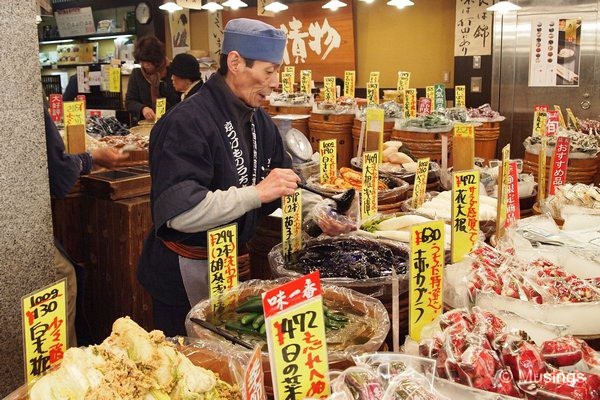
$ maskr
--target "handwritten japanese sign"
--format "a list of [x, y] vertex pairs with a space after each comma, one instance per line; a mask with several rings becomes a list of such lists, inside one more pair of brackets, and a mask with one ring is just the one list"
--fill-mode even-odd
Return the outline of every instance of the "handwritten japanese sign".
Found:
[[291, 195], [282, 197], [282, 251], [284, 258], [288, 259], [292, 254], [298, 251], [302, 248], [302, 212], [301, 191], [297, 189], [293, 195]]
[[283, 93], [287, 93], [289, 94], [294, 93], [293, 84], [293, 76], [291, 72], [285, 72], [281, 73], [281, 83], [282, 91]]
[[404, 104], [403, 102], [404, 109], [404, 114], [405, 118], [415, 117], [417, 113], [417, 101], [416, 99], [417, 93], [416, 89], [404, 89]]
[[24, 296], [21, 300], [23, 327], [25, 374], [28, 382], [46, 372], [61, 360], [67, 347], [67, 315], [66, 280], [64, 279], [35, 292]]
[[156, 120], [160, 119], [165, 113], [166, 111], [166, 98], [157, 98], [156, 101], [156, 111], [155, 116], [156, 114]]
[[497, 215], [496, 234], [499, 239], [504, 235], [507, 215], [508, 185], [510, 155], [510, 144], [507, 144], [502, 150], [502, 167], [501, 173], [498, 178], [498, 196]]
[[257, 346], [254, 351], [248, 366], [245, 371], [244, 377], [243, 398], [246, 400], [266, 400], [266, 394], [264, 386], [264, 374], [262, 364], [261, 347]]
[[120, 67], [111, 67], [109, 70], [109, 92], [116, 92], [114, 93], [120, 92], [121, 88], [121, 71]]
[[444, 84], [437, 84], [435, 85], [434, 86], [434, 110], [437, 110], [441, 108], [446, 108], [446, 97], [445, 88]]
[[[286, 65], [284, 68], [284, 72], [289, 73], [291, 73], [291, 79], [292, 87], [294, 86], [295, 82], [295, 66]], [[293, 89], [292, 92], [293, 94]]]
[[63, 115], [63, 100], [61, 94], [50, 94], [49, 98], [50, 112], [51, 117], [54, 122], [58, 122], [62, 121]]
[[370, 71], [369, 82], [370, 83], [375, 83], [379, 84], [380, 72], [376, 71], [372, 71], [371, 73]]
[[237, 242], [237, 224], [232, 224], [214, 229], [207, 231], [208, 270], [209, 278], [209, 293], [213, 315], [221, 313], [226, 305], [223, 301], [234, 301], [227, 296], [220, 296], [238, 285]]
[[344, 76], [344, 94], [343, 92], [344, 97], [349, 98], [354, 98], [355, 96], [355, 87], [356, 75], [355, 71], [345, 71]]
[[86, 106], [86, 96], [84, 94], [80, 94], [76, 96], [76, 101], [81, 101], [83, 104], [83, 108], [84, 114], [85, 116]]
[[367, 104], [370, 105], [375, 105], [379, 104], [379, 83], [373, 83], [369, 82], [368, 84], [367, 82]]
[[537, 197], [538, 201], [540, 201], [546, 198], [546, 191], [547, 187], [546, 180], [546, 173], [547, 155], [546, 157], [547, 149], [547, 136], [542, 136], [541, 140], [541, 144], [540, 151], [538, 155], [538, 193]]
[[432, 105], [435, 105], [435, 86], [426, 86], [426, 97], [431, 100]]
[[548, 110], [547, 106], [535, 106], [534, 113], [534, 123], [532, 131], [532, 136], [546, 136], [546, 132], [547, 110]]
[[431, 99], [425, 97], [421, 97], [418, 101], [418, 110], [417, 115], [422, 116], [431, 114], [432, 110], [432, 103]]
[[409, 72], [402, 71], [398, 71], [397, 88], [398, 93], [404, 93], [404, 90], [408, 89], [410, 84], [410, 79], [411, 73]]
[[461, 56], [486, 55], [491, 55], [492, 29], [493, 16], [491, 12], [485, 10], [493, 4], [493, 0], [460, 0], [456, 2], [455, 37], [455, 45], [454, 56]]
[[429, 169], [429, 165], [430, 159], [428, 158], [417, 159], [417, 170], [415, 176], [412, 199], [412, 204], [415, 209], [421, 206], [425, 199], [426, 188], [427, 184], [427, 180]]
[[77, 36], [91, 34], [96, 32], [92, 11], [92, 7], [83, 7], [81, 8], [70, 8], [56, 11], [54, 15], [59, 32], [61, 37]]
[[300, 73], [300, 92], [308, 94], [311, 94], [312, 78], [312, 71], [310, 70], [301, 70]]
[[556, 105], [554, 105], [554, 109], [558, 112], [560, 125], [561, 127], [566, 128], [566, 125], [562, 111], [560, 106]]
[[553, 136], [558, 133], [559, 126], [560, 124], [560, 119], [558, 111], [554, 110], [548, 110], [546, 113], [546, 135], [549, 136]]
[[324, 78], [324, 101], [330, 103], [335, 103], [336, 101], [336, 90], [335, 77], [333, 76], [329, 76]]
[[474, 131], [475, 133], [474, 126], [471, 124], [460, 124], [456, 123], [454, 127], [454, 136], [456, 137], [473, 138], [474, 136]]
[[319, 169], [320, 173], [320, 182], [321, 184], [333, 182], [337, 176], [337, 144], [336, 139], [331, 139], [327, 140], [323, 140], [319, 141], [320, 163]]
[[475, 244], [478, 240], [479, 224], [479, 171], [473, 171], [458, 172], [453, 174], [452, 198], [452, 226], [451, 230], [452, 240], [452, 262], [455, 263], [461, 261], [465, 255], [471, 252]]
[[549, 179], [548, 195], [554, 195], [556, 187], [564, 185], [566, 183], [568, 162], [570, 147], [570, 138], [563, 136], [558, 136], [552, 158], [552, 167]]
[[411, 242], [409, 296], [409, 336], [416, 341], [420, 341], [422, 328], [441, 314], [443, 310], [442, 291], [442, 275], [444, 267], [444, 222], [440, 220], [411, 226]]
[[379, 152], [363, 152], [362, 167], [363, 165], [362, 174], [361, 205], [361, 216], [363, 220], [376, 214], [378, 205], [378, 183], [379, 179], [378, 172], [378, 167], [380, 160], [380, 156]]
[[272, 376], [274, 389], [274, 398], [278, 400], [303, 399], [307, 397], [319, 398], [328, 396], [330, 392], [328, 373], [328, 357], [326, 343], [322, 299], [322, 290], [320, 282], [319, 271], [314, 272], [268, 291], [263, 296], [263, 305]]
[[509, 171], [507, 193], [507, 215], [505, 224], [505, 228], [508, 228], [514, 224], [520, 217], [519, 191], [518, 190], [518, 176], [517, 163], [512, 160], [509, 164]]
[[64, 123], [66, 127], [71, 126], [81, 125], [85, 125], [85, 114], [84, 105], [82, 101], [75, 101], [71, 102], [63, 102], [64, 112]]
[[466, 89], [465, 85], [459, 85], [455, 86], [455, 106], [458, 107], [465, 107], [466, 105]]

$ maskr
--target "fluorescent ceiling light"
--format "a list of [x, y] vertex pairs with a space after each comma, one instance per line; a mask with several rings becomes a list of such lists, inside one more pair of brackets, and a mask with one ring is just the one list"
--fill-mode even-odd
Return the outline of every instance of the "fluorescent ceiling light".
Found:
[[92, 39], [97, 40], [113, 39], [122, 38], [128, 38], [132, 36], [133, 35], [128, 34], [126, 35], [121, 35], [103, 36], [95, 37]]
[[275, 13], [289, 9], [288, 8], [288, 6], [278, 1], [275, 1], [270, 3], [264, 7], [265, 10], [271, 12], [275, 12]]
[[365, 3], [370, 4], [374, 2], [374, 0], [358, 0]]
[[522, 8], [521, 7], [515, 4], [510, 1], [499, 1], [499, 2], [487, 8], [486, 10], [492, 12], [496, 12], [503, 13], [520, 10]]
[[330, 9], [333, 11], [335, 11], [340, 8], [343, 7], [347, 6], [347, 4], [339, 0], [329, 0], [326, 4], [321, 7], [325, 9]]
[[241, 0], [226, 0], [222, 5], [226, 7], [230, 7], [230, 8], [235, 10], [236, 9], [243, 8], [248, 6], [246, 3]]
[[201, 7], [201, 9], [206, 10], [210, 12], [214, 12], [216, 11], [223, 10], [223, 6], [218, 3], [214, 1], [208, 1], [206, 4]]
[[410, 0], [391, 0], [387, 2], [387, 5], [393, 6], [399, 9], [402, 9], [408, 6], [413, 6], [414, 4], [415, 3]]
[[183, 10], [183, 7], [179, 6], [175, 1], [169, 0], [167, 1], [165, 0], [162, 5], [159, 6], [159, 9], [170, 12], [178, 11]]
[[72, 39], [62, 39], [58, 40], [54, 40], [42, 41], [38, 42], [41, 44], [52, 44], [65, 43], [69, 43], [75, 41]]

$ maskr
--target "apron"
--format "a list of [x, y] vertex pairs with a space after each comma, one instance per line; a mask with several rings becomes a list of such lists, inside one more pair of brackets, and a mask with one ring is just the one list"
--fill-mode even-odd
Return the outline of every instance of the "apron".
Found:
[[208, 278], [208, 260], [202, 260], [192, 259], [181, 256], [179, 256], [179, 267], [185, 290], [190, 304], [192, 308], [202, 300], [208, 299], [209, 295]]

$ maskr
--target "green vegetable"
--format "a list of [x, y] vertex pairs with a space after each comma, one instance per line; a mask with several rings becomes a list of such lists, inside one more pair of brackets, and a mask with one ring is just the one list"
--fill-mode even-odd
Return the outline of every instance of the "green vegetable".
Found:
[[248, 300], [243, 303], [236, 308], [236, 312], [241, 313], [247, 312], [261, 314], [263, 313], [262, 299], [258, 298], [258, 299], [254, 298], [249, 300]]
[[251, 313], [244, 315], [240, 320], [240, 322], [244, 325], [251, 325], [253, 322], [260, 314], [256, 313]]
[[227, 321], [225, 324], [225, 328], [242, 333], [257, 334], [257, 332], [250, 326], [244, 325], [237, 321]]
[[263, 325], [265, 320], [264, 315], [265, 314], [260, 314], [262, 315], [258, 315], [257, 318], [255, 318], [252, 324], [252, 327], [256, 330], [258, 330], [259, 329], [261, 325]]
[[260, 335], [263, 335], [264, 336], [266, 332], [266, 324], [263, 323], [260, 327], [259, 330]]

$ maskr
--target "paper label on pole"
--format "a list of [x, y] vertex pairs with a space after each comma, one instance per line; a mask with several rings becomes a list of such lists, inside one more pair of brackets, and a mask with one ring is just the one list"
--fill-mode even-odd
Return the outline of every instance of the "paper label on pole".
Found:
[[458, 107], [465, 107], [466, 105], [466, 89], [465, 85], [457, 85], [459, 86], [455, 86], [455, 106]]
[[120, 67], [111, 67], [109, 70], [109, 87], [108, 91], [111, 92], [117, 93], [121, 91], [121, 71]]
[[266, 400], [266, 394], [264, 384], [264, 373], [262, 365], [261, 346], [256, 346], [251, 359], [245, 371], [244, 378], [244, 386], [243, 391], [245, 400]]
[[434, 109], [437, 110], [441, 108], [446, 108], [446, 100], [445, 85], [443, 84], [437, 84], [435, 85], [434, 86]]
[[458, 123], [454, 125], [454, 137], [474, 138], [475, 132], [474, 125], [470, 124], [460, 124]]
[[355, 87], [356, 75], [355, 71], [345, 71], [344, 76], [344, 97], [349, 98], [354, 98], [355, 96]]
[[411, 226], [411, 242], [409, 296], [409, 336], [416, 341], [420, 341], [422, 328], [443, 313], [442, 285], [442, 278], [444, 266], [444, 222], [440, 220]]
[[49, 98], [50, 112], [51, 117], [54, 122], [58, 122], [62, 121], [63, 117], [63, 100], [61, 94], [50, 94]]
[[300, 92], [302, 93], [311, 94], [312, 70], [301, 70], [300, 75]]
[[336, 139], [331, 139], [327, 140], [323, 140], [319, 141], [320, 163], [320, 184], [331, 183], [336, 179], [337, 175], [337, 148], [336, 150], [337, 143]]
[[25, 374], [28, 383], [42, 375], [60, 362], [67, 348], [67, 313], [66, 278], [21, 298], [21, 304], [23, 327], [23, 333]]
[[547, 136], [542, 136], [540, 151], [538, 155], [538, 197], [537, 195], [538, 202], [546, 198], [546, 191], [547, 187], [546, 182], [546, 162], [547, 158], [546, 154], [547, 150]]
[[281, 73], [281, 78], [282, 92], [284, 93], [291, 94], [294, 92], [293, 87], [293, 76], [291, 72], [285, 72]]
[[76, 97], [75, 101], [81, 101], [83, 104], [83, 111], [85, 115], [86, 107], [86, 96], [83, 94], [77, 94]]
[[545, 136], [546, 134], [547, 111], [543, 110], [535, 110], [534, 113], [534, 124], [532, 132], [533, 136]]
[[379, 103], [379, 84], [377, 83], [368, 83], [367, 86], [367, 104], [370, 105], [378, 105]]
[[471, 252], [475, 244], [478, 240], [479, 228], [479, 171], [473, 171], [458, 172], [453, 174], [452, 198], [452, 224], [451, 231], [452, 239], [452, 262], [455, 263], [461, 261], [465, 255]]
[[552, 158], [552, 167], [550, 175], [548, 193], [551, 196], [555, 194], [556, 187], [564, 185], [566, 183], [568, 162], [570, 149], [570, 138], [562, 136], [557, 138], [556, 146], [555, 147]]
[[516, 223], [517, 220], [520, 219], [520, 206], [519, 201], [518, 180], [518, 176], [517, 163], [512, 160], [509, 164], [509, 172], [507, 192], [507, 215], [506, 219], [505, 228], [508, 228]]
[[497, 225], [496, 231], [498, 239], [502, 237], [504, 233], [504, 228], [506, 224], [507, 212], [508, 185], [510, 154], [510, 144], [507, 144], [502, 150], [502, 173], [499, 177], [500, 181], [498, 191], [498, 202]]
[[379, 84], [379, 82], [380, 72], [376, 71], [374, 71], [370, 73], [369, 79], [369, 83], [375, 83]]
[[579, 124], [571, 108], [566, 108], [567, 113], [569, 122], [569, 127], [573, 127], [576, 131], [579, 131], [580, 129]]
[[547, 116], [546, 125], [546, 136], [553, 136], [557, 134], [558, 132], [559, 127], [560, 123], [560, 117], [558, 111], [554, 110], [550, 110], [546, 112]]
[[335, 103], [336, 101], [336, 91], [335, 78], [334, 76], [330, 76], [328, 77], [324, 77], [324, 101], [330, 103]]
[[328, 356], [326, 344], [321, 285], [318, 270], [310, 274], [268, 291], [263, 296], [263, 305], [267, 338], [273, 382], [274, 396], [275, 400], [327, 397], [330, 393], [328, 370]]
[[84, 105], [82, 101], [74, 101], [70, 102], [63, 102], [64, 112], [64, 124], [66, 127], [70, 126], [85, 125], [85, 110]]
[[566, 128], [566, 125], [562, 111], [559, 105], [554, 105], [554, 109], [558, 112], [559, 118], [559, 122], [561, 127]]
[[413, 189], [412, 202], [413, 208], [418, 208], [424, 203], [429, 169], [429, 164], [430, 160], [428, 156], [427, 158], [418, 159], [417, 162], [417, 171], [416, 171]]
[[379, 178], [378, 174], [379, 156], [379, 152], [363, 152], [362, 167], [363, 165], [362, 174], [361, 205], [361, 216], [363, 220], [376, 214], [378, 206], [378, 184]]
[[294, 92], [293, 87], [295, 83], [295, 66], [285, 66], [284, 71], [286, 73], [290, 73], [291, 75], [292, 90], [291, 94], [292, 93]]
[[432, 107], [433, 106], [435, 106], [435, 86], [426, 86], [426, 97], [431, 100]]
[[232, 296], [221, 296], [238, 285], [237, 243], [237, 225], [236, 223], [214, 229], [207, 231], [207, 242], [209, 285], [209, 293], [213, 315], [219, 315], [224, 311], [226, 306], [233, 301]]
[[421, 97], [418, 101], [418, 110], [417, 115], [422, 116], [431, 114], [432, 110], [432, 103], [431, 99], [425, 97]]
[[166, 112], [166, 98], [157, 98], [156, 101], [156, 111], [155, 116], [156, 114], [156, 120], [160, 119]]
[[302, 209], [301, 190], [297, 189], [293, 195], [285, 196], [282, 197], [282, 252], [285, 259], [289, 259], [290, 256], [302, 248]]
[[[382, 160], [383, 142], [384, 120], [384, 110], [379, 108], [368, 108], [366, 114], [366, 132], [378, 132], [377, 138], [378, 142], [376, 147], [379, 153], [379, 162], [383, 161]], [[367, 143], [370, 135], [365, 134], [365, 142], [364, 149], [370, 149], [375, 148], [369, 143]]]
[[410, 85], [410, 80], [411, 72], [400, 71], [398, 72], [397, 89], [398, 93], [404, 93], [404, 90], [409, 89]]
[[417, 93], [416, 89], [405, 89], [404, 94], [404, 114], [405, 118], [416, 117], [417, 111], [417, 101], [416, 99]]

